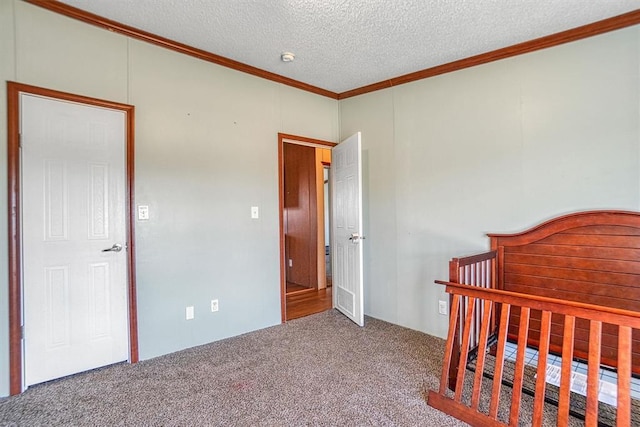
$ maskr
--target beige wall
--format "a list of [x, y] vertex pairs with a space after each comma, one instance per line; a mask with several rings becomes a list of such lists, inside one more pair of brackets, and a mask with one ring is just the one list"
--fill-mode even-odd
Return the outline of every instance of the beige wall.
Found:
[[433, 280], [448, 278], [448, 259], [489, 249], [486, 232], [515, 232], [557, 215], [584, 209], [640, 209], [640, 89], [640, 27], [636, 26], [577, 42], [340, 101], [341, 138], [361, 130], [363, 139], [366, 252], [365, 257], [365, 314], [442, 337], [447, 333], [447, 318], [437, 314], [438, 299], [449, 299]]
[[[0, 81], [8, 80], [136, 105], [136, 203], [150, 206], [151, 221], [136, 224], [140, 357], [144, 359], [280, 323], [277, 143], [278, 131], [336, 142], [338, 130], [337, 101], [254, 77], [99, 29], [16, 0], [5, 0], [0, 2]], [[0, 102], [0, 223], [0, 259], [5, 273], [7, 264], [6, 145], [6, 102]], [[6, 297], [1, 297], [0, 308], [0, 396], [8, 395], [8, 315]], [[195, 306], [195, 319], [186, 323], [184, 315], [186, 305]], [[220, 312], [213, 314], [207, 308], [212, 298], [219, 298]], [[7, 273], [0, 275], [0, 294], [7, 296]], [[260, 220], [250, 220], [250, 206], [260, 206]], [[0, 85], [0, 98], [6, 99], [5, 84]]]

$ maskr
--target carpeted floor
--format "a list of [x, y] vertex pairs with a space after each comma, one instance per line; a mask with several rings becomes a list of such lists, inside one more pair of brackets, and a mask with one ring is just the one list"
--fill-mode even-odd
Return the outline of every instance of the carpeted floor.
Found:
[[428, 406], [425, 395], [428, 389], [437, 389], [444, 350], [444, 340], [367, 317], [365, 327], [360, 328], [334, 310], [330, 311], [291, 321], [285, 324], [131, 365], [119, 364], [30, 387], [23, 395], [0, 399], [0, 426], [116, 426], [204, 425], [255, 426], [459, 426], [464, 424]]

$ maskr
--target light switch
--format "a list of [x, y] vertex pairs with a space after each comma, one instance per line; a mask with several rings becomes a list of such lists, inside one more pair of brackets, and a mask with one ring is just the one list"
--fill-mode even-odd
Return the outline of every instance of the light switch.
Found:
[[149, 218], [149, 206], [143, 205], [139, 205], [138, 208], [138, 220], [148, 220]]
[[255, 206], [252, 206], [251, 209], [251, 218], [254, 219], [258, 219], [259, 217], [259, 207]]

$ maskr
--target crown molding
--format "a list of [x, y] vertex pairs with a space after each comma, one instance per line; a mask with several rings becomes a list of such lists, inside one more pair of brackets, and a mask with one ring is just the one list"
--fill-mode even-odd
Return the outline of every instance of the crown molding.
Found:
[[612, 31], [635, 25], [640, 23], [640, 9], [582, 26], [536, 39], [488, 52], [404, 75], [337, 94], [339, 100], [396, 86], [439, 75], [452, 72], [503, 59], [575, 41]]
[[635, 25], [640, 24], [640, 9], [575, 28], [492, 51], [414, 72], [343, 92], [337, 93], [267, 71], [178, 42], [84, 11], [56, 0], [23, 0], [29, 3], [72, 18], [133, 38], [147, 42], [219, 65], [299, 89], [334, 99], [340, 100], [460, 70], [552, 47]]
[[338, 99], [337, 93], [267, 71], [218, 55], [129, 26], [77, 8], [55, 0], [23, 0], [28, 3], [77, 20], [97, 26], [122, 35], [143, 41], [203, 60], [272, 81], [303, 90], [334, 99]]

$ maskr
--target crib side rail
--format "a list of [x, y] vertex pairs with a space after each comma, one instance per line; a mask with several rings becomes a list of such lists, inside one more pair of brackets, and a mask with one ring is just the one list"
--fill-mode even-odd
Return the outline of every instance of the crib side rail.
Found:
[[449, 281], [451, 282], [484, 287], [494, 287], [495, 281], [495, 268], [496, 250], [483, 253], [464, 257], [452, 258], [449, 264]]
[[[570, 410], [571, 384], [575, 322], [577, 318], [589, 320], [590, 325], [589, 352], [586, 397], [585, 426], [598, 426], [598, 396], [602, 325], [609, 324], [616, 326], [618, 331], [618, 373], [616, 426], [629, 426], [631, 421], [630, 381], [631, 377], [631, 337], [634, 329], [640, 329], [640, 313], [574, 302], [447, 282], [436, 281], [447, 286], [446, 290], [452, 297], [450, 323], [439, 390], [429, 392], [428, 404], [433, 407], [473, 425], [500, 426], [517, 426], [521, 414], [520, 410], [525, 362], [525, 353], [531, 310], [541, 311], [541, 326], [539, 354], [536, 369], [535, 388], [532, 425], [541, 425], [543, 420], [547, 362], [551, 330], [551, 315], [560, 315], [564, 317], [564, 327], [558, 403], [557, 425], [567, 425]], [[513, 386], [510, 398], [508, 419], [498, 417], [504, 368], [504, 354], [509, 314], [514, 309], [520, 309], [520, 325], [517, 340], [518, 347], [514, 369]], [[481, 409], [480, 400], [487, 345], [487, 339], [492, 317], [496, 316], [495, 306], [500, 310], [500, 323], [495, 366], [490, 394], [491, 401], [487, 408]], [[466, 352], [476, 311], [482, 311], [482, 323], [480, 328], [478, 355], [472, 390], [463, 390], [465, 383]], [[447, 394], [452, 350], [456, 344], [455, 334], [462, 325], [462, 343], [453, 397]], [[462, 303], [463, 299], [468, 300], [463, 314]]]
[[[464, 257], [452, 258], [449, 264], [449, 282], [464, 284], [491, 289], [496, 288], [496, 250]], [[462, 343], [460, 339], [462, 332], [461, 328], [463, 324], [462, 317], [459, 321], [459, 327], [454, 338], [456, 343], [451, 350], [451, 357], [453, 361], [449, 375], [449, 388], [453, 390], [455, 386]], [[480, 337], [480, 327], [482, 320], [482, 311], [476, 311], [475, 317], [471, 323], [471, 330], [469, 340], [467, 344], [467, 353], [474, 352], [477, 348]], [[460, 303], [461, 305], [460, 316], [464, 315], [466, 307], [468, 303], [468, 298], [464, 298]], [[489, 329], [489, 335], [495, 333], [495, 316], [492, 316], [493, 323]], [[449, 306], [452, 307], [453, 300], [451, 296], [449, 299]]]

